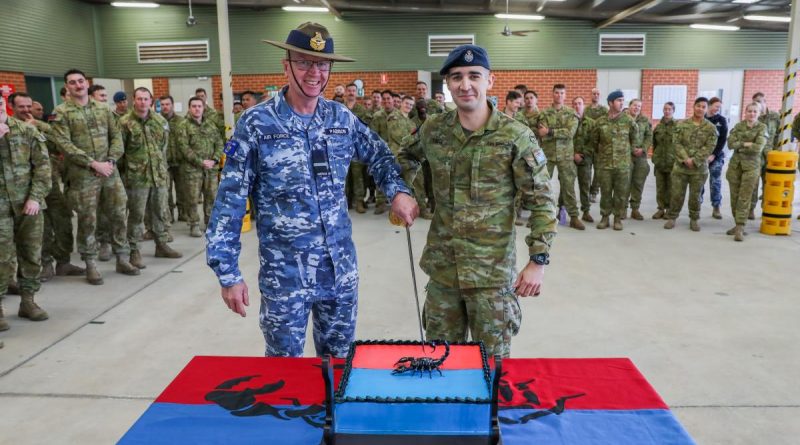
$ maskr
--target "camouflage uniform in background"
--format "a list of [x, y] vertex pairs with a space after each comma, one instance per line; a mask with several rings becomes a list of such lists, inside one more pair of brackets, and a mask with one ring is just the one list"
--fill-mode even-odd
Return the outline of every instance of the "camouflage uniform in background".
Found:
[[[428, 118], [433, 115], [442, 113], [446, 110], [433, 98], [425, 99], [427, 114]], [[419, 117], [416, 108], [417, 107], [413, 107], [409, 113], [408, 118], [417, 122]], [[415, 99], [419, 100], [420, 98]]]
[[[149, 110], [147, 120], [143, 120], [132, 110], [120, 119], [119, 124], [125, 148], [124, 158], [126, 167], [123, 177], [128, 199], [127, 239], [132, 252], [140, 250], [139, 241], [143, 234], [145, 217], [150, 218], [150, 225], [157, 245], [166, 244], [168, 240], [167, 227], [168, 214], [167, 203], [167, 181], [168, 175], [165, 155], [169, 141], [169, 123], [159, 114]], [[149, 213], [145, 213], [145, 207], [149, 207]]]
[[[608, 115], [608, 107], [599, 104], [596, 106], [592, 106], [591, 104], [585, 107], [584, 116], [596, 121], [601, 117]], [[596, 168], [594, 168], [594, 172], [590, 189], [590, 195], [595, 196], [600, 191], [600, 187], [597, 174]]]
[[617, 220], [621, 219], [625, 212], [627, 198], [629, 193], [631, 168], [631, 160], [634, 147], [640, 146], [638, 126], [632, 117], [627, 112], [623, 112], [612, 120], [607, 114], [596, 120], [593, 134], [592, 147], [596, 150], [593, 154], [595, 173], [600, 185], [601, 193], [600, 207], [602, 216], [607, 217], [613, 214]]
[[522, 113], [524, 120], [523, 124], [524, 122], [533, 132], [538, 141], [537, 127], [536, 126], [540, 112], [537, 108], [537, 110], [530, 112], [526, 110]]
[[[732, 212], [737, 226], [746, 224], [751, 205], [752, 194], [750, 190], [757, 189], [761, 164], [761, 155], [767, 142], [768, 128], [763, 122], [757, 122], [751, 128], [746, 121], [741, 121], [735, 125], [728, 138], [728, 146], [733, 152], [726, 175], [729, 184]], [[748, 147], [744, 146], [748, 142], [753, 144]]]
[[[792, 124], [791, 136], [794, 141], [800, 141], [800, 113], [798, 113], [795, 117]], [[800, 165], [799, 163], [799, 167], [800, 169]]]
[[[357, 306], [358, 268], [344, 193], [348, 167], [354, 158], [365, 164], [385, 194], [391, 199], [399, 192], [411, 194], [398, 175], [394, 158], [386, 145], [343, 105], [320, 98], [309, 126], [285, 102], [285, 87], [276, 97], [245, 111], [226, 150], [227, 156], [217, 199], [207, 232], [207, 262], [217, 276], [222, 287], [229, 287], [243, 281], [238, 262], [241, 249], [240, 234], [247, 198], [251, 196], [255, 204], [260, 264], [258, 284], [261, 295], [260, 322], [265, 338], [267, 356], [303, 356], [309, 313], [313, 313], [315, 349], [318, 355], [328, 354], [345, 357], [354, 338]], [[312, 158], [318, 160], [317, 167], [310, 171]]]
[[519, 330], [522, 313], [512, 286], [516, 278], [515, 198], [519, 193], [523, 208], [531, 211], [530, 223], [531, 231], [526, 237], [529, 254], [547, 253], [556, 233], [555, 205], [546, 168], [547, 159], [529, 129], [498, 111], [490, 104], [492, 113], [486, 125], [467, 136], [459, 123], [456, 109], [427, 119], [416, 135], [415, 142], [401, 150], [398, 157], [407, 181], [416, 173], [422, 160], [427, 159], [431, 166], [437, 205], [420, 262], [421, 268], [429, 275], [423, 320], [427, 338], [465, 341], [469, 332], [473, 339], [483, 341], [488, 354], [509, 356], [511, 339]]
[[[95, 237], [97, 242], [100, 246], [112, 244], [111, 221], [104, 207], [99, 206], [97, 216]], [[119, 124], [119, 119], [125, 114], [118, 114], [115, 107], [112, 107], [105, 103], [97, 102], [99, 105], [108, 106], [112, 113], [114, 120], [117, 125]], [[124, 170], [124, 159], [121, 159], [117, 166], [121, 177]]]
[[[762, 191], [762, 196], [766, 181], [767, 155], [769, 151], [781, 149], [778, 146], [780, 135], [779, 130], [781, 122], [779, 113], [767, 110], [759, 116], [758, 120], [766, 125], [768, 133], [767, 137], [767, 141], [762, 151], [761, 156], [760, 172]], [[759, 199], [758, 188], [758, 182], [753, 191], [751, 206], [753, 212]]]
[[[396, 109], [389, 116], [387, 120], [387, 126], [388, 138], [387, 143], [394, 156], [397, 156], [404, 145], [410, 143], [412, 135], [415, 133], [417, 128], [412, 119], [403, 115], [401, 111]], [[427, 208], [424, 177], [424, 174], [415, 175], [412, 185], [414, 191], [414, 195], [420, 210]]]
[[[357, 161], [352, 161], [349, 170], [348, 175], [346, 196], [348, 196], [348, 202], [357, 202], [359, 201], [363, 203], [366, 196], [366, 190], [365, 179], [366, 177], [364, 164]], [[350, 111], [359, 119], [368, 126], [368, 114], [367, 110], [363, 105], [356, 103]]]
[[[675, 162], [671, 177], [670, 204], [667, 219], [676, 220], [679, 215], [686, 197], [686, 190], [688, 185], [689, 191], [688, 203], [690, 219], [697, 221], [700, 216], [700, 196], [701, 190], [708, 176], [708, 159], [716, 145], [717, 135], [716, 126], [704, 118], [700, 124], [695, 124], [691, 117], [678, 123], [674, 136]], [[693, 159], [694, 167], [687, 167], [683, 162], [689, 158]]]
[[653, 132], [653, 153], [652, 158], [654, 166], [654, 175], [656, 179], [656, 192], [657, 206], [658, 210], [665, 212], [659, 216], [663, 217], [669, 209], [670, 201], [671, 177], [675, 162], [674, 137], [678, 122], [674, 119], [665, 120], [663, 117]]
[[41, 209], [46, 208], [45, 198], [49, 193], [51, 185], [51, 171], [46, 145], [46, 136], [31, 125], [9, 116], [6, 122], [10, 131], [0, 138], [0, 220], [0, 296], [5, 295], [16, 271], [20, 295], [32, 297], [40, 288], [41, 258], [43, 226], [43, 212], [34, 215], [23, 215], [23, 206], [28, 199], [38, 202]]
[[577, 174], [577, 168], [574, 161], [574, 150], [573, 141], [579, 125], [579, 120], [574, 110], [566, 106], [558, 110], [553, 107], [549, 107], [540, 112], [535, 127], [544, 126], [550, 130], [548, 135], [540, 137], [542, 147], [547, 158], [547, 169], [552, 178], [554, 170], [558, 167], [558, 176], [560, 187], [559, 205], [564, 205], [570, 217], [578, 218], [578, 207], [575, 192], [575, 185]]
[[595, 121], [585, 116], [579, 120], [579, 124], [574, 139], [574, 153], [583, 155], [583, 161], [577, 164], [577, 177], [579, 189], [581, 212], [585, 213], [590, 211], [591, 206], [590, 195], [590, 189], [592, 177], [593, 158], [592, 155], [595, 150], [591, 147], [592, 141], [592, 134]]
[[[395, 109], [387, 113], [386, 109], [382, 109], [373, 115], [372, 121], [368, 127], [375, 132], [382, 140], [388, 144], [389, 137], [388, 130], [388, 118], [390, 114], [397, 110]], [[376, 214], [381, 213], [379, 208], [386, 206], [386, 197], [379, 188], [375, 192]]]
[[[185, 188], [183, 192], [187, 202], [186, 215], [190, 228], [198, 228], [200, 223], [197, 207], [202, 195], [203, 201], [204, 221], [207, 225], [217, 191], [218, 183], [219, 162], [222, 156], [223, 142], [215, 122], [204, 117], [200, 123], [190, 117], [186, 117], [181, 125], [177, 144], [181, 160], [181, 170], [180, 174]], [[202, 165], [202, 160], [214, 160], [217, 164], [212, 169], [205, 169]]]
[[641, 156], [632, 155], [631, 176], [631, 185], [629, 191], [629, 202], [631, 210], [638, 210], [641, 204], [643, 192], [646, 180], [650, 172], [650, 167], [647, 154], [649, 148], [653, 143], [653, 131], [650, 119], [640, 113], [635, 120], [639, 133], [640, 146], [634, 148], [642, 148], [643, 152]]
[[98, 208], [102, 209], [109, 219], [108, 224], [113, 252], [117, 255], [127, 255], [129, 251], [126, 235], [127, 219], [126, 214], [127, 198], [118, 168], [114, 168], [110, 176], [106, 177], [97, 176], [89, 166], [93, 161], [102, 162], [111, 161], [116, 165], [124, 153], [121, 135], [110, 108], [91, 99], [85, 107], [70, 100], [55, 107], [55, 118], [51, 124], [52, 131], [60, 150], [66, 155], [65, 193], [71, 208], [75, 210], [78, 216], [78, 228], [77, 241], [78, 251], [84, 260], [96, 260], [98, 253], [98, 244], [96, 238]]
[[185, 191], [180, 175], [181, 155], [178, 147], [179, 131], [180, 126], [184, 120], [184, 118], [174, 113], [171, 117], [166, 118], [170, 128], [169, 135], [169, 140], [166, 157], [169, 175], [167, 189], [169, 212], [171, 216], [177, 207], [178, 219], [183, 216], [185, 220], [186, 205], [187, 207], [186, 198], [183, 194]]

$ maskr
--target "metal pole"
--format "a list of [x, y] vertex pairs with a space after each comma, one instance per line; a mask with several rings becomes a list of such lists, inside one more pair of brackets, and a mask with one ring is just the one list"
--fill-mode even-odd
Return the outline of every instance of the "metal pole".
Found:
[[231, 137], [233, 124], [233, 114], [232, 67], [230, 55], [230, 39], [227, 0], [217, 0], [218, 35], [220, 56], [221, 78], [223, 106], [223, 115], [224, 115], [226, 139]]
[[789, 28], [788, 37], [787, 61], [785, 67], [784, 85], [781, 116], [781, 125], [779, 129], [780, 136], [777, 149], [781, 151], [790, 151], [793, 146], [791, 142], [791, 133], [792, 113], [794, 98], [797, 82], [796, 76], [799, 65], [797, 60], [800, 55], [800, 8], [798, 4], [800, 0], [793, 0], [791, 8], [791, 20]]

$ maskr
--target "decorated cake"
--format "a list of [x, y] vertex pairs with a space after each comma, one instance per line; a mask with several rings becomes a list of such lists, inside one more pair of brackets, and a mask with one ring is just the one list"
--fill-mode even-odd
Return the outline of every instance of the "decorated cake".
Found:
[[338, 445], [359, 444], [385, 445], [390, 444], [495, 444], [499, 438], [496, 416], [497, 385], [493, 378], [497, 373], [498, 361], [493, 372], [490, 368], [482, 343], [466, 343], [448, 344], [444, 342], [425, 343], [424, 351], [419, 341], [356, 341], [351, 347], [338, 389], [334, 395], [329, 384], [328, 412], [324, 442]]

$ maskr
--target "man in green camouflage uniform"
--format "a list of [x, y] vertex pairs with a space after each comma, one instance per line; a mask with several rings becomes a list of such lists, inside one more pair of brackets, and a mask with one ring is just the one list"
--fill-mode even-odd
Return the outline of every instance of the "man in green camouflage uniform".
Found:
[[185, 118], [178, 115], [174, 112], [174, 99], [170, 94], [159, 98], [161, 105], [161, 115], [167, 120], [170, 129], [169, 134], [169, 140], [166, 157], [167, 161], [169, 178], [168, 179], [168, 206], [172, 222], [176, 220], [174, 216], [176, 207], [177, 209], [177, 221], [186, 221], [185, 209], [186, 207], [186, 199], [183, 194], [185, 187], [181, 187], [180, 168], [181, 159], [177, 145], [179, 132], [179, 128]]
[[214, 121], [203, 118], [205, 103], [201, 98], [194, 97], [189, 100], [189, 113], [179, 129], [178, 147], [182, 161], [181, 168], [181, 174], [186, 188], [183, 193], [187, 198], [187, 218], [190, 229], [190, 237], [201, 237], [200, 222], [197, 210], [197, 206], [201, 193], [203, 197], [204, 223], [207, 224], [217, 191], [219, 166], [223, 147], [223, 142]]
[[[222, 139], [225, 140], [225, 128], [224, 117], [222, 113], [216, 111], [213, 106], [213, 98], [209, 104], [209, 101], [206, 90], [203, 88], [197, 88], [194, 95], [203, 101], [204, 105], [203, 119], [211, 122], [218, 130]], [[189, 117], [187, 113], [187, 118]]]
[[652, 158], [654, 166], [654, 175], [656, 179], [656, 196], [658, 209], [652, 216], [653, 219], [661, 219], [665, 217], [669, 209], [670, 201], [671, 177], [675, 162], [674, 138], [677, 125], [677, 121], [673, 118], [675, 107], [674, 103], [670, 102], [666, 102], [663, 107], [663, 116], [653, 132], [653, 153]]
[[[758, 92], [752, 96], [753, 101], [759, 103], [762, 109], [759, 117], [759, 121], [765, 124], [768, 132], [767, 141], [762, 151], [762, 161], [760, 166], [760, 170], [762, 193], [766, 182], [767, 154], [769, 151], [781, 149], [778, 146], [780, 135], [779, 129], [781, 122], [779, 113], [774, 111], [770, 111], [767, 105], [765, 94]], [[747, 219], [755, 220], [755, 215], [754, 211], [759, 197], [757, 184], [753, 192], [753, 196], [751, 204], [751, 211]]]
[[676, 161], [671, 176], [670, 204], [664, 229], [673, 229], [682, 208], [686, 195], [687, 185], [689, 189], [688, 203], [690, 219], [690, 230], [699, 232], [700, 202], [701, 190], [708, 176], [708, 159], [716, 145], [717, 133], [716, 126], [705, 118], [708, 107], [708, 99], [704, 97], [698, 97], [694, 103], [692, 117], [681, 122], [677, 125], [674, 144]]
[[[134, 92], [134, 109], [121, 118], [119, 123], [125, 149], [124, 157], [126, 168], [123, 177], [128, 199], [127, 239], [130, 247], [130, 263], [141, 270], [145, 268], [140, 251], [139, 240], [143, 234], [145, 216], [149, 217], [156, 245], [155, 256], [166, 258], [179, 258], [183, 256], [168, 246], [168, 233], [166, 229], [168, 222], [167, 181], [168, 176], [166, 154], [169, 143], [169, 123], [160, 115], [151, 111], [152, 93], [146, 87], [139, 87]], [[145, 214], [145, 207], [149, 207], [150, 215]]]
[[[591, 91], [591, 103], [586, 107], [585, 116], [595, 121], [597, 121], [600, 117], [608, 114], [608, 107], [607, 107], [601, 103], [601, 91], [597, 88], [593, 88]], [[595, 168], [590, 191], [590, 198], [591, 202], [596, 202], [596, 196], [600, 189], [596, 170]]]
[[[41, 257], [43, 222], [42, 208], [51, 185], [49, 161], [45, 144], [46, 137], [34, 127], [7, 115], [5, 98], [0, 96], [0, 189], [0, 299], [6, 294], [9, 283], [17, 272], [19, 292], [21, 299], [18, 316], [35, 321], [48, 319], [48, 314], [34, 302], [34, 294], [40, 289]], [[0, 331], [9, 329], [0, 305]]]
[[538, 96], [536, 92], [532, 90], [528, 90], [524, 96], [524, 110], [522, 111], [522, 115], [527, 126], [536, 134], [537, 129], [536, 124], [540, 111], [538, 107]]
[[584, 99], [579, 96], [572, 100], [573, 107], [579, 120], [579, 124], [574, 139], [574, 151], [575, 149], [574, 161], [577, 166], [577, 177], [579, 189], [580, 201], [582, 215], [581, 219], [592, 224], [594, 221], [590, 213], [591, 204], [590, 195], [590, 190], [592, 174], [593, 160], [592, 154], [595, 150], [590, 146], [593, 141], [592, 135], [594, 124], [593, 120], [585, 116], [585, 106]]
[[[404, 145], [409, 143], [412, 137], [417, 130], [416, 124], [408, 117], [411, 109], [414, 108], [414, 99], [410, 96], [404, 96], [401, 101], [401, 105], [400, 109], [395, 109], [389, 116], [387, 120], [388, 134], [387, 145], [396, 157]], [[413, 178], [413, 182], [409, 182], [406, 184], [413, 184], [414, 195], [420, 210], [420, 217], [429, 220], [432, 216], [427, 206], [425, 189], [424, 174], [418, 174]]]
[[575, 192], [575, 187], [577, 172], [575, 161], [573, 141], [578, 128], [579, 120], [574, 110], [564, 104], [566, 97], [566, 87], [562, 84], [556, 84], [553, 88], [553, 105], [541, 111], [536, 122], [536, 132], [546, 155], [549, 174], [552, 178], [554, 170], [558, 167], [558, 176], [560, 187], [559, 206], [564, 205], [570, 218], [569, 227], [584, 231], [585, 227], [578, 215], [578, 207]]
[[[402, 149], [398, 158], [407, 178], [413, 176], [423, 159], [427, 159], [432, 167], [437, 206], [420, 264], [429, 277], [424, 313], [424, 321], [427, 338], [463, 342], [471, 332], [472, 339], [483, 341], [488, 353], [509, 357], [511, 337], [517, 333], [521, 322], [521, 312], [517, 296], [538, 296], [542, 284], [544, 264], [548, 263], [548, 252], [556, 231], [555, 207], [546, 167], [546, 159], [531, 131], [522, 124], [506, 117], [487, 101], [486, 94], [493, 82], [486, 53], [481, 47], [464, 45], [453, 49], [441, 71], [458, 109], [428, 118], [416, 135], [416, 142]], [[523, 207], [531, 211], [531, 231], [526, 240], [531, 260], [515, 280], [516, 258], [514, 220], [514, 200], [519, 193]]]
[[67, 166], [65, 179], [67, 200], [78, 215], [78, 250], [86, 264], [87, 282], [96, 285], [103, 284], [103, 279], [96, 267], [98, 248], [95, 237], [98, 207], [104, 207], [110, 221], [112, 250], [117, 257], [116, 272], [128, 275], [138, 275], [140, 270], [128, 262], [129, 248], [126, 239], [126, 215], [127, 197], [116, 165], [124, 151], [119, 128], [109, 108], [89, 99], [86, 89], [88, 85], [84, 74], [78, 70], [69, 70], [64, 77], [71, 99], [56, 107], [52, 130], [57, 144], [66, 157]]
[[[34, 117], [32, 113], [33, 105], [32, 97], [25, 93], [14, 93], [9, 98], [15, 118], [35, 126], [40, 133], [46, 137], [46, 145], [50, 162], [52, 188], [45, 199], [46, 204], [43, 208], [44, 220], [44, 231], [42, 243], [42, 266], [41, 281], [46, 282], [55, 275], [62, 276], [79, 276], [85, 274], [85, 270], [70, 263], [70, 258], [74, 245], [72, 218], [72, 212], [67, 204], [61, 188], [61, 179], [63, 168], [63, 157], [58, 153], [56, 145], [51, 133], [50, 125]], [[52, 266], [55, 260], [56, 266]]]
[[750, 208], [750, 201], [752, 197], [750, 190], [758, 186], [761, 158], [761, 153], [767, 142], [768, 130], [766, 124], [757, 120], [760, 113], [760, 103], [750, 103], [745, 110], [745, 120], [737, 123], [731, 132], [728, 139], [728, 146], [734, 153], [729, 164], [726, 177], [729, 183], [732, 212], [735, 220], [735, 227], [728, 231], [727, 235], [734, 235], [736, 241], [744, 241], [744, 228]]
[[[99, 245], [98, 252], [98, 259], [101, 261], [108, 261], [112, 258], [111, 237], [112, 239], [111, 228], [111, 223], [104, 207], [100, 206], [98, 209], [95, 237]], [[113, 97], [114, 106], [112, 109], [114, 120], [118, 124], [120, 118], [128, 113], [128, 99], [126, 93], [122, 91], [117, 91]], [[124, 170], [124, 162], [117, 166], [121, 174]]]
[[631, 218], [637, 220], [645, 219], [639, 210], [641, 203], [645, 183], [650, 171], [650, 166], [647, 157], [647, 152], [652, 143], [653, 138], [652, 125], [649, 118], [641, 114], [642, 102], [638, 99], [632, 99], [629, 104], [628, 112], [635, 121], [639, 132], [639, 142], [641, 145], [634, 148], [632, 159], [631, 172], [631, 185], [629, 191], [629, 202], [631, 210]]
[[[365, 175], [365, 165], [353, 159], [350, 164], [347, 181], [347, 188], [353, 187], [346, 194], [357, 213], [366, 213], [366, 206], [364, 201], [366, 196]], [[358, 87], [353, 82], [345, 86], [344, 105], [363, 122], [367, 123], [366, 121], [368, 112], [365, 107], [357, 102], [357, 95]]]
[[[378, 134], [388, 145], [388, 117], [395, 109], [393, 97], [393, 92], [390, 90], [385, 90], [381, 93], [382, 99], [383, 109], [375, 113], [369, 127]], [[380, 190], [376, 190], [376, 207], [374, 213], [375, 215], [385, 213], [387, 209], [386, 198]]]
[[597, 226], [598, 230], [608, 228], [610, 214], [614, 214], [613, 230], [623, 230], [622, 218], [626, 207], [630, 184], [631, 160], [634, 148], [640, 146], [638, 129], [637, 125], [631, 116], [623, 111], [624, 103], [624, 97], [622, 91], [616, 90], [609, 94], [607, 101], [609, 105], [609, 113], [596, 119], [591, 147], [596, 150], [593, 154], [594, 167], [601, 191], [601, 220]]
[[[418, 81], [416, 85], [416, 93], [415, 100], [424, 100], [426, 104], [426, 110], [429, 116], [432, 115], [444, 112], [444, 108], [434, 99], [429, 96], [428, 84], [423, 81]], [[412, 106], [412, 110], [409, 113], [409, 117], [413, 120], [418, 117], [416, 108]]]

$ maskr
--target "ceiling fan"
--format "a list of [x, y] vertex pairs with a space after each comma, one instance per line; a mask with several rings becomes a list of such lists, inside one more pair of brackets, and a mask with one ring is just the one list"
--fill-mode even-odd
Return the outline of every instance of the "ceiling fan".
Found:
[[[520, 30], [512, 31], [508, 23], [508, 18], [506, 18], [505, 25], [503, 30], [500, 34], [506, 37], [515, 36], [525, 37], [531, 32], [538, 32], [538, 29], [524, 30]], [[506, 16], [510, 15], [509, 14], [509, 0], [506, 0]]]

